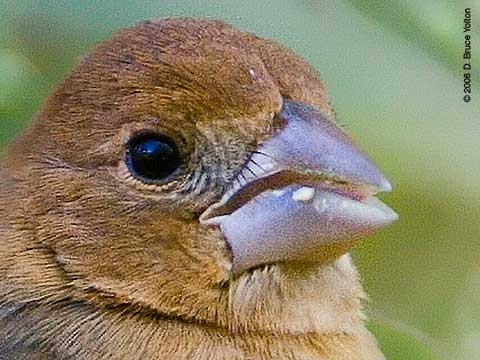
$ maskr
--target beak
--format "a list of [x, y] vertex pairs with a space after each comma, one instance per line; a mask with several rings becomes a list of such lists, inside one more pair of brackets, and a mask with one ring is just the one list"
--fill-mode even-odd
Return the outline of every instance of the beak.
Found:
[[283, 124], [282, 128], [264, 142], [252, 156], [239, 178], [219, 202], [213, 205], [201, 215], [200, 220], [205, 225], [219, 226], [231, 250], [234, 272], [240, 272], [264, 264], [293, 261], [318, 262], [331, 260], [348, 251], [358, 240], [395, 221], [399, 215], [373, 196], [377, 193], [391, 191], [391, 184], [374, 164], [335, 123], [324, 116], [315, 108], [307, 104], [286, 99], [279, 117]]

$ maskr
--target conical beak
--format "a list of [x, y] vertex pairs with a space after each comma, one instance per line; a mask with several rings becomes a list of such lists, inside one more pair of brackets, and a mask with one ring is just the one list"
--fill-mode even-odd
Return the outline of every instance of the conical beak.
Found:
[[375, 165], [334, 122], [326, 118], [318, 110], [307, 104], [286, 99], [279, 117], [284, 126], [264, 142], [252, 157], [242, 173], [242, 186], [234, 186], [225, 194], [220, 202], [211, 206], [200, 218], [201, 222], [208, 225], [219, 226], [232, 253], [233, 269], [238, 272], [264, 264], [294, 261], [322, 262], [330, 260], [348, 251], [358, 240], [395, 221], [399, 217], [394, 211], [373, 196], [378, 192], [391, 191], [391, 184]]

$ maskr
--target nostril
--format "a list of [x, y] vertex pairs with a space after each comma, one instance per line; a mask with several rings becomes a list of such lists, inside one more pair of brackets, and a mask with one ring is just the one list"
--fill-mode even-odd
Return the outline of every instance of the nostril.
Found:
[[284, 128], [287, 124], [287, 119], [286, 119], [280, 114], [276, 114], [273, 119], [272, 122], [272, 127], [274, 131], [278, 131]]

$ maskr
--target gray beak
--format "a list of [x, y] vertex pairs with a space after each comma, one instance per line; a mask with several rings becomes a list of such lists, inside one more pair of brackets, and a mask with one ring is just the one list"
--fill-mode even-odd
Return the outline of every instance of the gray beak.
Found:
[[[394, 211], [373, 196], [378, 192], [391, 191], [390, 183], [376, 166], [333, 121], [326, 118], [318, 110], [307, 104], [286, 99], [280, 116], [285, 125], [264, 142], [253, 156], [242, 175], [248, 183], [240, 188], [233, 188], [216, 204], [202, 214], [201, 220], [204, 224], [219, 226], [231, 250], [234, 271], [239, 272], [264, 264], [295, 261], [312, 262], [328, 261], [348, 251], [358, 240], [395, 221], [399, 217]], [[226, 205], [241, 192], [243, 201], [230, 212], [216, 214], [215, 210]]]

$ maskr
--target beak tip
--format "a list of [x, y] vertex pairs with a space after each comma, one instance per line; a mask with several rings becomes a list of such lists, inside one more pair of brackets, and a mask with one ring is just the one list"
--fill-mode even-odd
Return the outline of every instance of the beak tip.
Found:
[[393, 187], [392, 186], [391, 182], [384, 176], [383, 176], [379, 179], [377, 189], [378, 187], [379, 192], [392, 192]]

